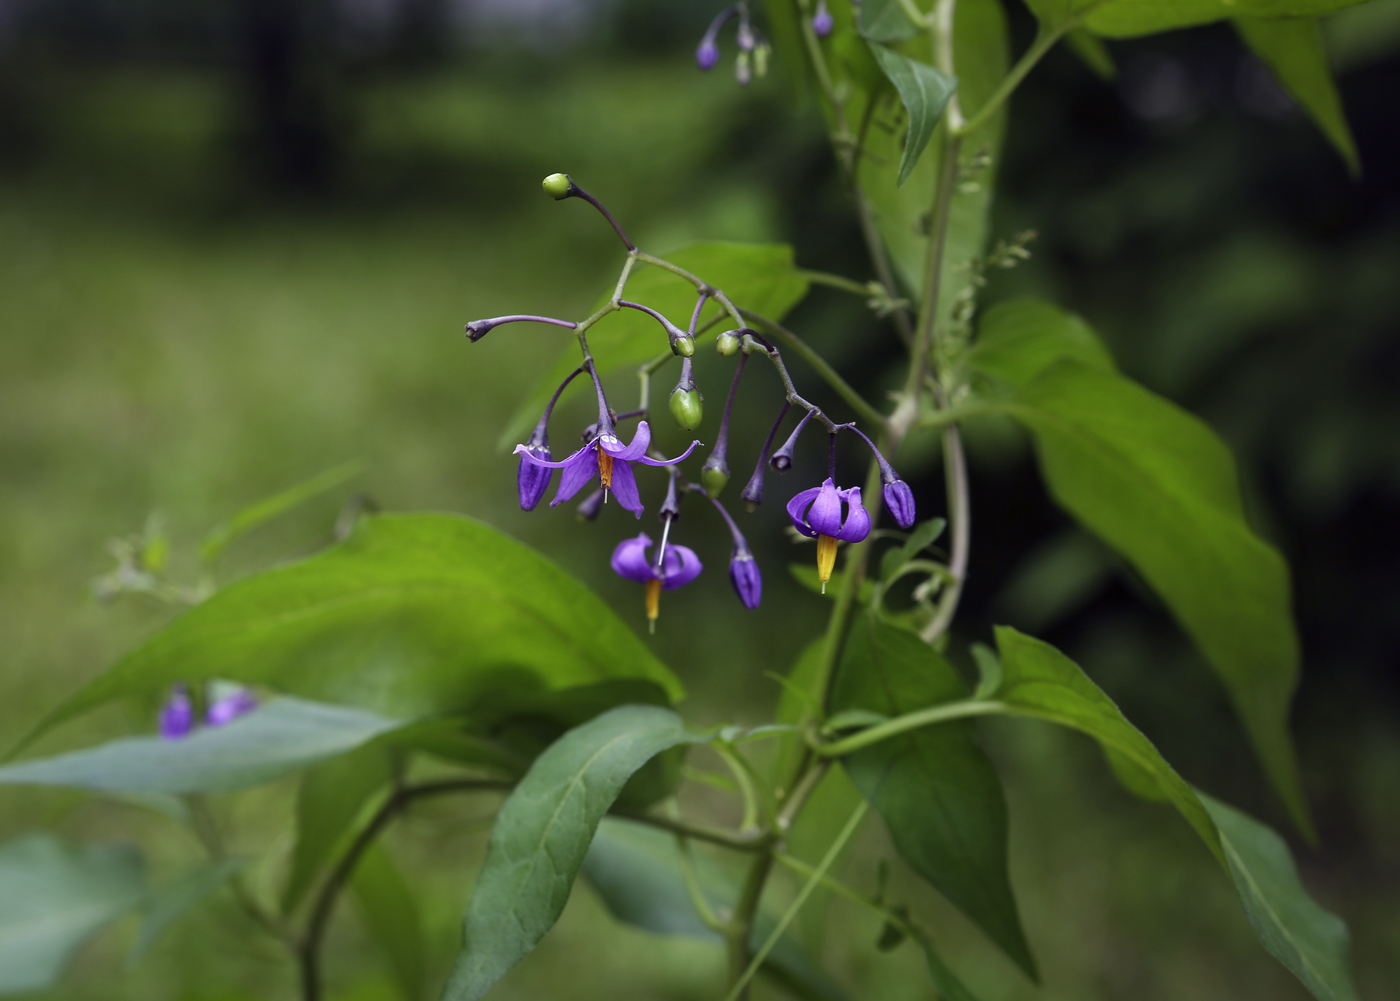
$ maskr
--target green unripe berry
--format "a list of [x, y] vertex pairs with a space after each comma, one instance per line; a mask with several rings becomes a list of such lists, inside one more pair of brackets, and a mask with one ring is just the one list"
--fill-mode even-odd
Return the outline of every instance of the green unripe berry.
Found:
[[672, 349], [675, 354], [684, 358], [689, 358], [693, 356], [695, 351], [695, 346], [694, 339], [689, 336], [677, 336], [672, 342]]
[[711, 499], [716, 499], [727, 484], [730, 478], [728, 474], [719, 468], [709, 467], [702, 470], [701, 483], [705, 490], [707, 496]]
[[716, 342], [716, 348], [718, 353], [724, 357], [731, 357], [739, 351], [741, 344], [740, 338], [732, 332], [726, 332], [719, 335]]
[[572, 186], [572, 182], [566, 174], [560, 173], [553, 173], [545, 178], [542, 183], [543, 190], [557, 201], [567, 196]]
[[669, 399], [669, 409], [679, 428], [684, 431], [692, 431], [700, 426], [703, 416], [703, 404], [698, 390], [684, 390], [679, 388], [673, 391]]

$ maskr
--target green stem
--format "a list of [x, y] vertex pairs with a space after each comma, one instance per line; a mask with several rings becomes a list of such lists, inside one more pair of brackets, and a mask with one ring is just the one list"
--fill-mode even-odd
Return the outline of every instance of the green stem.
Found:
[[927, 643], [934, 643], [947, 631], [958, 606], [967, 572], [970, 541], [970, 507], [967, 466], [957, 425], [949, 425], [943, 431], [944, 457], [948, 494], [949, 524], [952, 536], [952, 548], [948, 568], [950, 582], [942, 592], [934, 618], [921, 632], [921, 636]]
[[709, 929], [722, 935], [727, 933], [727, 927], [714, 912], [705, 896], [695, 868], [689, 839], [679, 833], [676, 837], [683, 880], [692, 906], [703, 924]]
[[856, 412], [857, 416], [879, 429], [885, 427], [886, 417], [850, 386], [832, 366], [795, 333], [778, 323], [752, 311], [741, 309], [742, 318], [749, 324], [770, 335], [795, 351]]
[[871, 298], [872, 292], [870, 286], [836, 274], [806, 269], [799, 269], [798, 274], [809, 283], [818, 284], [844, 291], [863, 298]]
[[844, 898], [868, 909], [879, 915], [906, 935], [912, 938], [918, 938], [918, 930], [901, 915], [871, 899], [866, 897], [845, 883], [827, 875], [818, 873], [816, 868], [789, 854], [775, 851], [774, 856], [777, 862], [803, 878], [810, 878], [814, 875], [818, 875], [818, 881], [823, 886]]
[[895, 736], [929, 725], [969, 717], [1002, 713], [1010, 711], [1006, 703], [992, 700], [963, 700], [930, 707], [903, 715], [860, 731], [838, 741], [814, 745], [814, 753], [822, 757], [841, 757]]
[[1012, 68], [981, 108], [956, 130], [959, 136], [967, 135], [984, 125], [1007, 101], [1027, 75], [1060, 38], [1080, 24], [1100, 4], [1096, 3], [1079, 11], [1072, 17], [1051, 29], [1042, 22], [1033, 43]]
[[766, 882], [774, 861], [771, 851], [766, 851], [753, 860], [748, 870], [728, 928], [728, 953], [730, 982], [733, 986], [728, 1001], [744, 1001], [747, 997], [749, 946], [756, 914]]
[[[775, 926], [768, 938], [746, 967], [738, 981], [733, 986], [725, 1001], [737, 1001], [744, 993], [750, 981], [812, 892], [858, 828], [869, 808], [869, 802], [862, 800], [824, 856], [819, 864]], [[774, 858], [771, 854], [767, 858], [770, 865]]]

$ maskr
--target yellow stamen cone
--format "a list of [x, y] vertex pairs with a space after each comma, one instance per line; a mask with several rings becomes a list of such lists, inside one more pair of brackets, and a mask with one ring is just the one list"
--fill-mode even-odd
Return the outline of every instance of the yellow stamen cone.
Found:
[[818, 536], [817, 543], [817, 567], [822, 586], [822, 592], [825, 593], [825, 587], [832, 574], [839, 540], [823, 534]]
[[598, 463], [600, 479], [602, 487], [606, 490], [611, 488], [612, 482], [614, 462], [614, 457], [601, 449], [598, 450]]
[[649, 631], [654, 633], [656, 620], [659, 615], [659, 600], [662, 589], [662, 581], [658, 579], [653, 579], [646, 582], [645, 600], [647, 616], [649, 620]]

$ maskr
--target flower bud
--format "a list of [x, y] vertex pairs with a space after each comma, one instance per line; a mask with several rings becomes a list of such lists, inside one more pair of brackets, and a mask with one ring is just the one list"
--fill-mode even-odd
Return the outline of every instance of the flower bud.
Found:
[[831, 33], [834, 23], [832, 16], [827, 8], [825, 0], [818, 0], [817, 8], [812, 20], [812, 26], [815, 34], [819, 37], [825, 37]]
[[900, 478], [885, 484], [883, 488], [883, 498], [886, 506], [899, 528], [906, 529], [913, 525], [916, 515], [915, 501], [911, 489], [907, 483]]
[[671, 348], [674, 354], [683, 358], [688, 358], [693, 357], [695, 350], [695, 343], [693, 338], [688, 335], [682, 335], [671, 338]]
[[684, 431], [692, 431], [700, 426], [703, 416], [703, 404], [699, 391], [678, 388], [671, 393], [669, 400], [669, 409], [679, 428]]
[[711, 465], [708, 461], [701, 474], [701, 483], [705, 490], [707, 497], [713, 500], [720, 495], [730, 478], [729, 470], [726, 465]]
[[709, 71], [717, 64], [720, 56], [719, 48], [713, 38], [706, 36], [696, 49], [695, 56], [698, 67], [703, 71]]
[[212, 727], [223, 726], [242, 716], [254, 711], [258, 706], [258, 700], [250, 689], [239, 687], [231, 693], [215, 700], [209, 707], [206, 714], [206, 723]]
[[735, 66], [735, 78], [737, 83], [742, 86], [746, 86], [751, 82], [753, 74], [750, 62], [750, 52], [741, 50], [736, 57]]
[[737, 353], [741, 346], [741, 340], [732, 330], [719, 335], [716, 341], [717, 352], [724, 357], [731, 357]]
[[573, 186], [572, 182], [568, 175], [561, 173], [553, 173], [545, 178], [542, 183], [543, 190], [557, 201], [568, 196]]
[[753, 54], [754, 72], [757, 77], [762, 78], [766, 76], [768, 69], [769, 60], [772, 53], [772, 48], [766, 42], [760, 44], [754, 49]]
[[581, 502], [576, 509], [576, 515], [580, 522], [596, 520], [604, 502], [604, 492], [601, 488], [596, 490]]
[[754, 609], [759, 608], [762, 592], [762, 580], [760, 571], [754, 557], [746, 550], [736, 550], [731, 559], [729, 571], [731, 582], [744, 607]]
[[188, 735], [193, 727], [194, 719], [194, 709], [187, 687], [183, 684], [176, 684], [159, 714], [158, 727], [161, 738], [168, 740], [178, 740]]

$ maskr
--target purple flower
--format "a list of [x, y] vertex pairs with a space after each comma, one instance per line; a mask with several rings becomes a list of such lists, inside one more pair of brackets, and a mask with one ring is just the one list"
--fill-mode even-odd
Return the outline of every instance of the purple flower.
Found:
[[632, 442], [626, 445], [613, 433], [603, 433], [560, 462], [542, 459], [533, 454], [526, 445], [518, 445], [514, 451], [526, 462], [548, 469], [562, 469], [561, 482], [550, 507], [569, 500], [597, 474], [604, 489], [614, 492], [620, 505], [639, 517], [643, 509], [630, 463], [637, 462], [653, 466], [667, 466], [682, 461], [702, 443], [694, 440], [686, 451], [675, 459], [654, 460], [645, 455], [650, 445], [651, 435], [647, 421], [641, 421]]
[[711, 501], [724, 519], [731, 532], [734, 544], [729, 567], [730, 579], [736, 593], [745, 607], [751, 609], [757, 608], [760, 604], [762, 592], [762, 580], [760, 571], [744, 537], [727, 511], [719, 501], [712, 498]]
[[207, 710], [206, 721], [209, 726], [216, 727], [226, 725], [239, 717], [251, 712], [258, 707], [258, 700], [250, 689], [240, 688], [233, 692], [215, 701]]
[[610, 561], [612, 569], [622, 577], [646, 585], [646, 610], [652, 629], [659, 614], [659, 598], [662, 590], [671, 590], [688, 584], [701, 573], [703, 566], [697, 555], [688, 547], [677, 545], [666, 546], [659, 566], [647, 556], [653, 542], [644, 532], [634, 538], [624, 541], [615, 548]]
[[695, 56], [698, 67], [703, 71], [709, 71], [717, 65], [720, 55], [719, 49], [715, 39], [706, 35], [696, 49]]
[[832, 16], [827, 8], [825, 0], [819, 0], [812, 22], [813, 30], [818, 37], [826, 37], [832, 31], [834, 24]]
[[183, 684], [176, 684], [169, 697], [159, 712], [158, 725], [160, 736], [167, 740], [177, 740], [187, 736], [193, 727], [194, 711], [187, 687]]
[[[796, 529], [804, 535], [818, 540], [817, 563], [823, 588], [830, 578], [834, 564], [838, 540], [854, 543], [864, 540], [871, 530], [871, 519], [862, 502], [860, 488], [838, 489], [829, 476], [821, 486], [800, 492], [788, 502], [787, 511]], [[843, 502], [846, 508], [844, 519], [842, 513]]]
[[529, 462], [522, 456], [518, 476], [519, 504], [524, 511], [532, 511], [537, 505], [547, 488], [552, 475], [552, 469], [538, 465], [537, 461], [550, 462], [552, 458], [548, 438], [548, 424], [553, 410], [564, 390], [576, 376], [585, 370], [581, 367], [570, 374], [555, 392], [546, 407], [541, 418], [526, 444], [521, 447], [537, 462]]
[[912, 491], [908, 484], [900, 478], [884, 484], [883, 495], [884, 501], [896, 523], [902, 529], [906, 529], [913, 525], [916, 516], [915, 503]]

